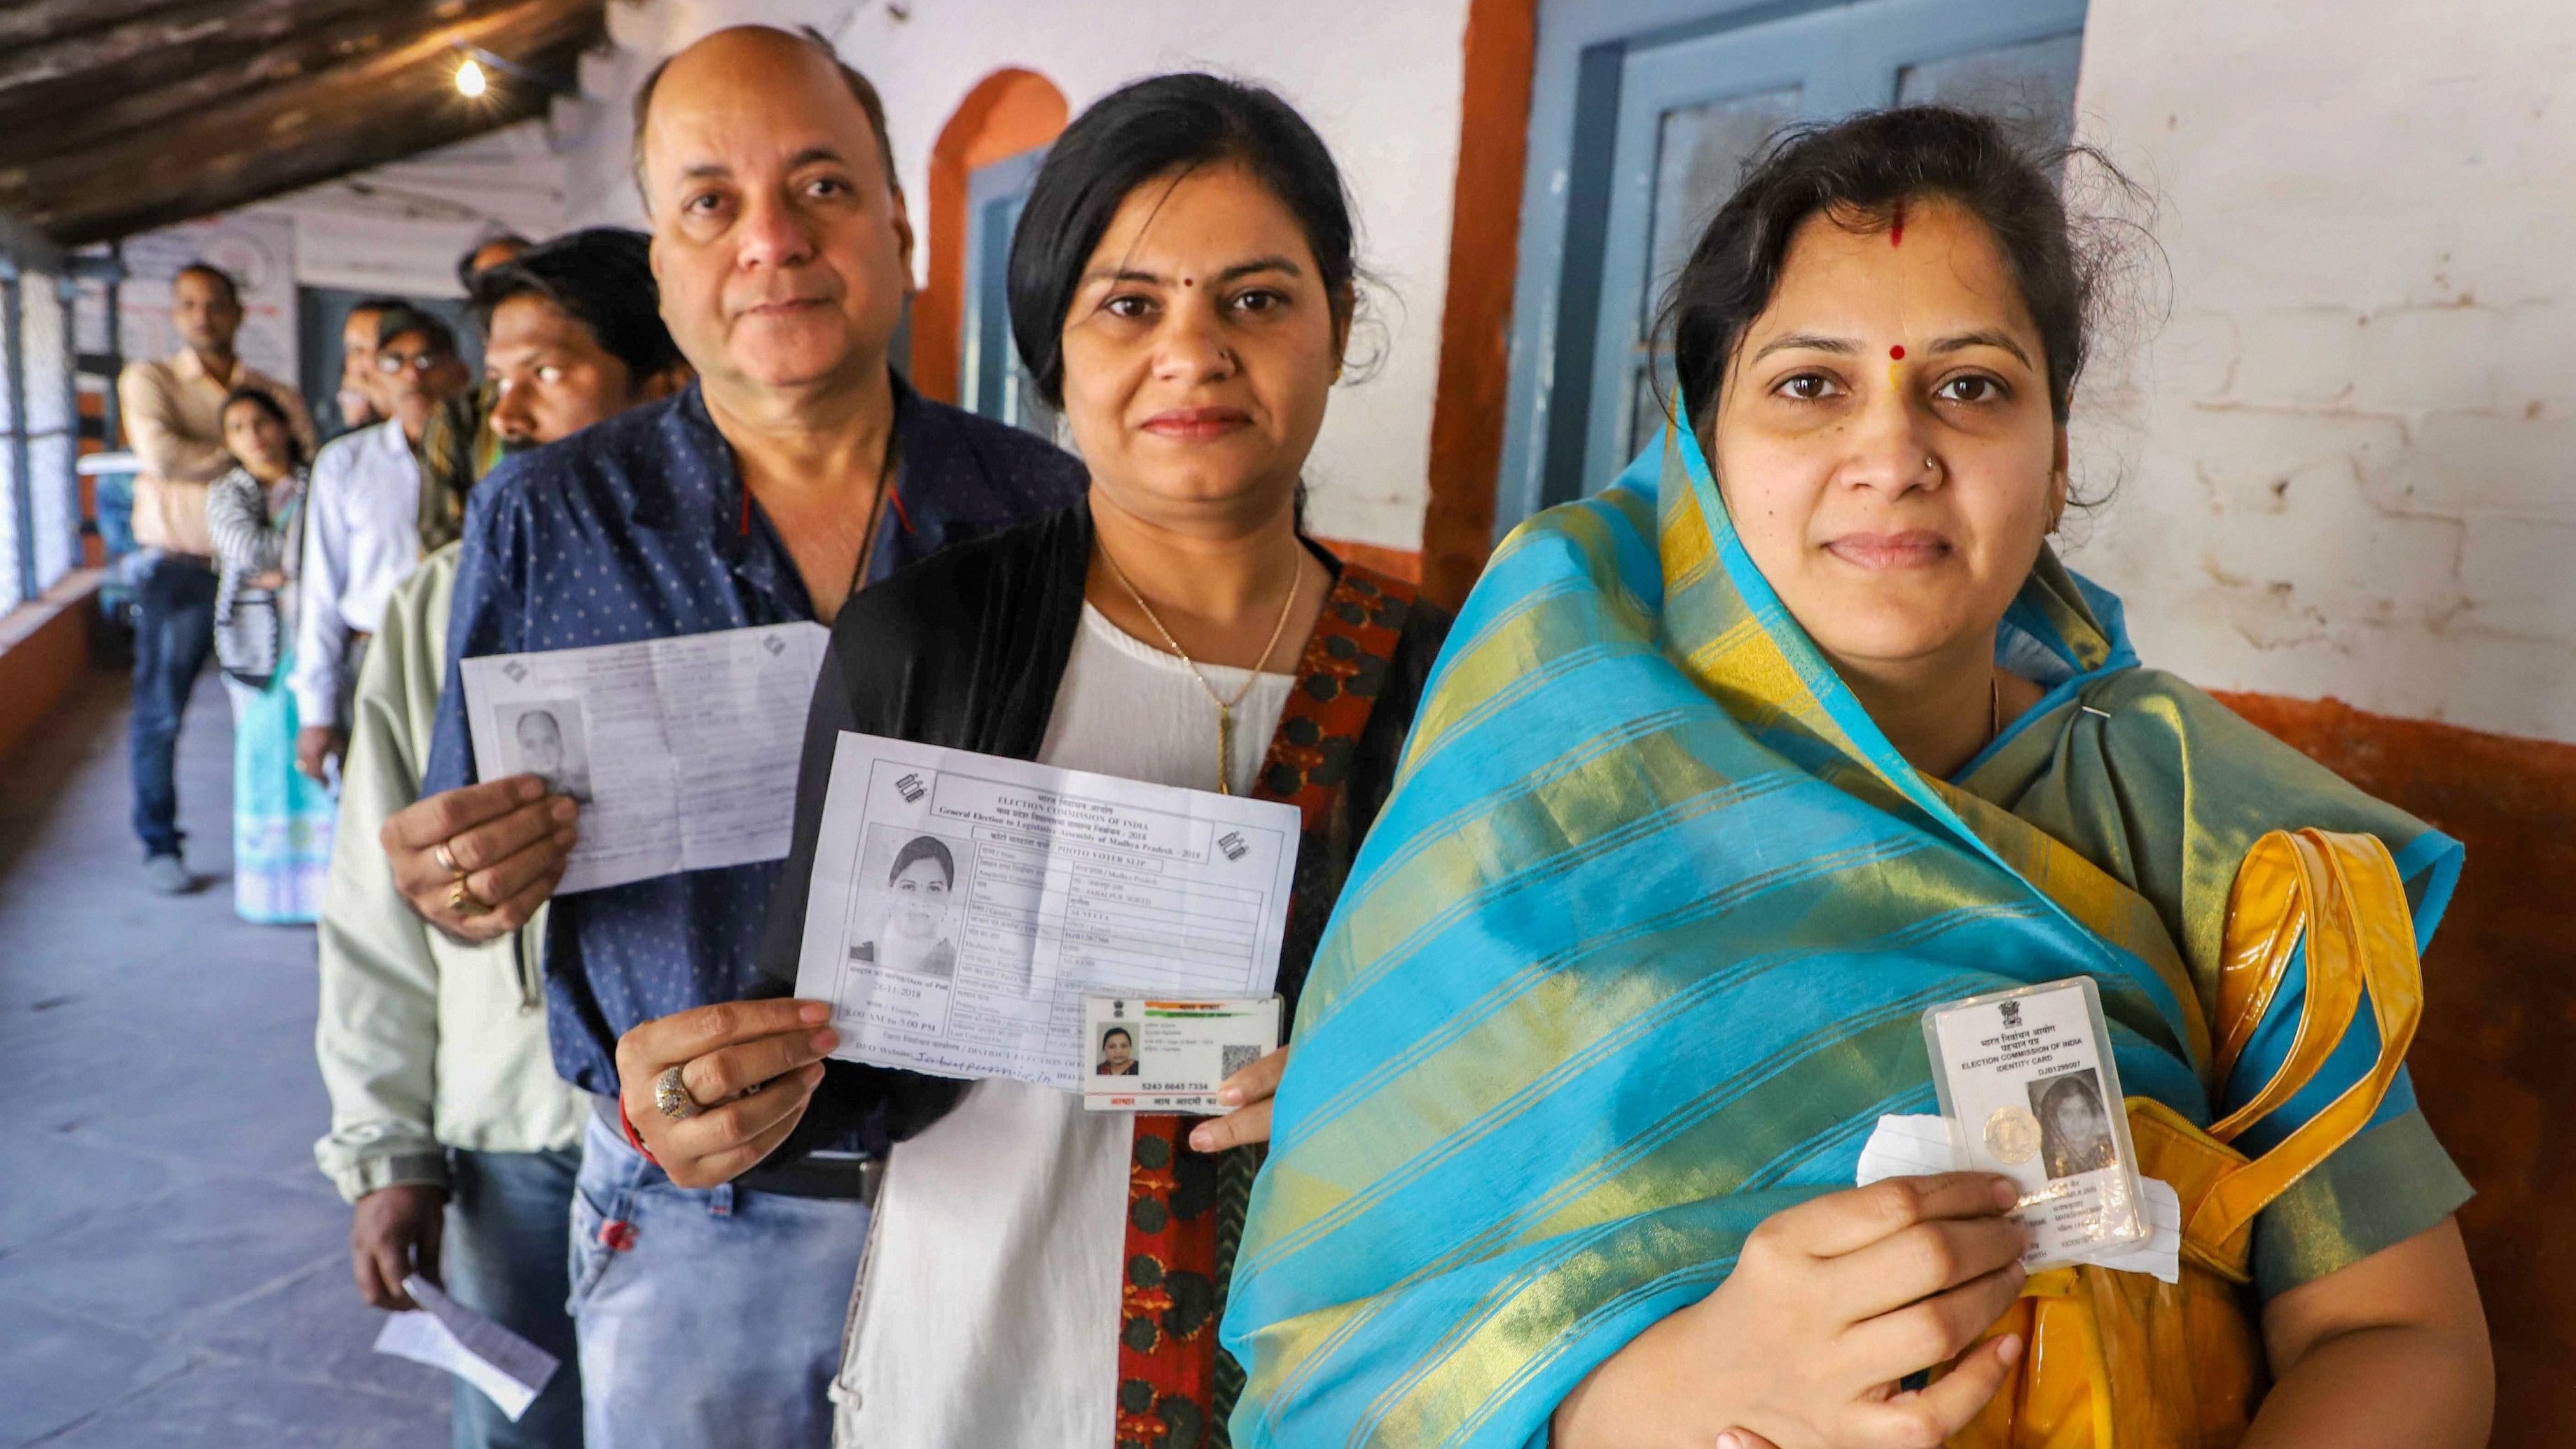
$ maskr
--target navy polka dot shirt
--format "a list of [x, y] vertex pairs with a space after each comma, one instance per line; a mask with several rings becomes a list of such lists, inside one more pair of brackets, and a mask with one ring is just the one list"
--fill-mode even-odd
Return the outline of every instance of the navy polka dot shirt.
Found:
[[[731, 452], [694, 386], [673, 398], [632, 409], [573, 437], [506, 461], [471, 493], [451, 618], [446, 679], [423, 785], [426, 794], [474, 781], [458, 661], [469, 656], [565, 649], [815, 619], [815, 610], [793, 561], [757, 504], [748, 502]], [[560, 898], [553, 903], [545, 944], [551, 1045], [560, 1075], [592, 1093], [615, 1093], [615, 1039], [636, 1023], [704, 1004], [750, 996], [761, 979], [756, 959], [779, 862], [676, 874]], [[1087, 484], [1080, 462], [1031, 434], [916, 396], [896, 374], [897, 491], [882, 513], [869, 583], [950, 543], [1023, 522], [1073, 502]]]

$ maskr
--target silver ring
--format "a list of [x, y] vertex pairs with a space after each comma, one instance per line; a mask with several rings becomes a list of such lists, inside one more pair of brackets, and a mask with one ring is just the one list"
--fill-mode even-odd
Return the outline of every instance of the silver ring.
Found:
[[441, 870], [454, 877], [463, 877], [466, 873], [458, 864], [452, 854], [449, 842], [440, 840], [433, 848], [433, 857]]
[[682, 1065], [672, 1065], [661, 1072], [654, 1085], [655, 1105], [661, 1113], [672, 1120], [685, 1120], [698, 1114], [703, 1108], [690, 1093], [684, 1083]]

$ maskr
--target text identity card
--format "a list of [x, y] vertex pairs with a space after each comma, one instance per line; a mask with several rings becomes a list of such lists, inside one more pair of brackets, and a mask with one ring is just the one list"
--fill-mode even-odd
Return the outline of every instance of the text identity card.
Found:
[[1216, 1093], [1225, 1080], [1279, 1046], [1281, 1002], [1277, 996], [1225, 999], [1160, 1000], [1092, 994], [1084, 999], [1083, 1040], [1092, 1059], [1082, 1086], [1087, 1110], [1222, 1116], [1236, 1109], [1219, 1102]]
[[2033, 1233], [2023, 1261], [2033, 1271], [2077, 1260], [2102, 1245], [2134, 1242], [2149, 1235], [2121, 1089], [2094, 980], [2082, 977], [1979, 996], [1933, 1008], [1923, 1018], [1940, 1106], [1962, 1169], [1996, 1172], [2020, 1183], [2023, 1194], [2012, 1215]]

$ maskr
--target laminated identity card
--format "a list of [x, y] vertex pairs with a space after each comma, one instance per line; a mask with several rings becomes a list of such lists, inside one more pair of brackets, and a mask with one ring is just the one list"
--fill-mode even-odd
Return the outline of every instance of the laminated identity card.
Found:
[[1939, 1102], [1961, 1170], [1992, 1171], [2018, 1181], [2024, 1192], [2012, 1215], [2033, 1233], [2023, 1264], [2033, 1271], [2075, 1261], [2101, 1246], [2142, 1240], [2149, 1232], [2117, 1073], [2094, 980], [2082, 977], [1975, 997], [1929, 1009], [1922, 1018]]
[[1219, 1115], [1235, 1110], [1219, 1102], [1215, 1093], [1225, 1080], [1278, 1046], [1281, 1002], [1277, 996], [1159, 1001], [1088, 994], [1083, 1002], [1084, 1042], [1091, 1062], [1082, 1087], [1087, 1110]]

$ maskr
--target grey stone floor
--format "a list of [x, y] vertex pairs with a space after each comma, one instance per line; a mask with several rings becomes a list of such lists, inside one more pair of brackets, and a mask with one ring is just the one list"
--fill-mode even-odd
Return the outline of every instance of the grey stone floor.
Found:
[[229, 909], [229, 709], [211, 674], [190, 706], [179, 752], [182, 819], [205, 890], [176, 901], [143, 890], [127, 814], [124, 681], [97, 672], [0, 771], [0, 1446], [423, 1449], [446, 1443], [447, 1379], [431, 1370], [369, 1352], [380, 1316], [356, 1299], [346, 1254], [347, 1211], [314, 1168], [309, 1147], [326, 1126], [326, 1106], [312, 1057], [315, 998], [312, 932], [245, 925]]

